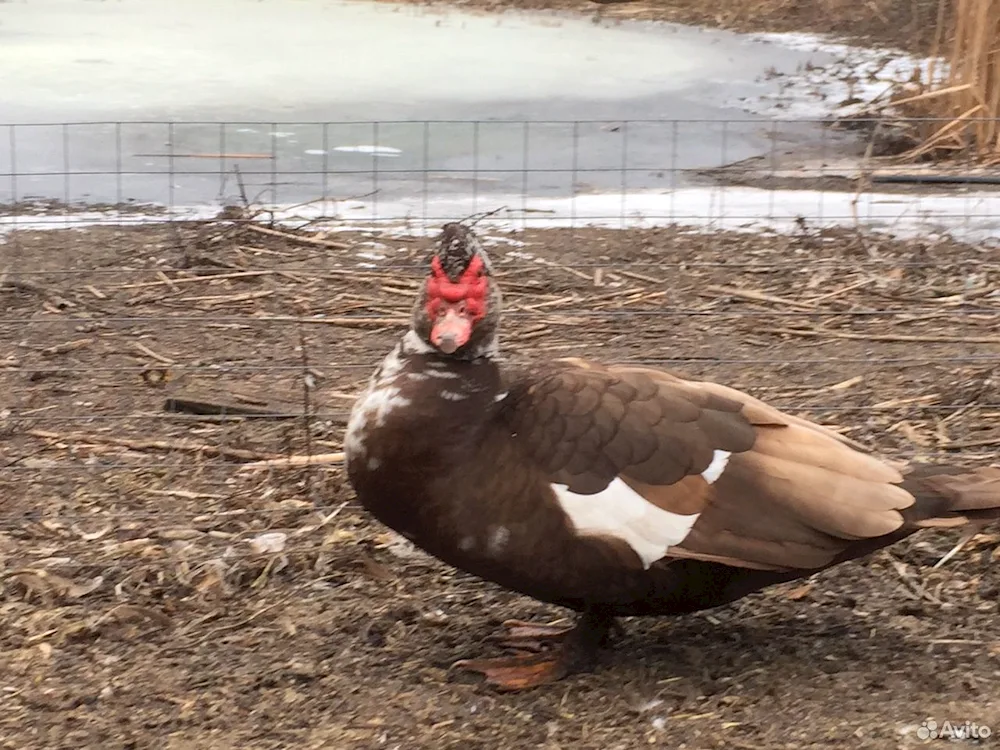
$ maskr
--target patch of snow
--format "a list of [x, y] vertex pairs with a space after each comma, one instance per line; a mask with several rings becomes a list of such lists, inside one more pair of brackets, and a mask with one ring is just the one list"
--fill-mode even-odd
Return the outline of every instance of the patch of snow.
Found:
[[503, 244], [514, 247], [524, 247], [526, 243], [509, 237], [486, 235], [481, 238], [484, 246], [491, 247]]
[[[996, 243], [1000, 233], [1000, 192], [936, 193], [862, 193], [798, 190], [769, 190], [739, 186], [698, 186], [669, 191], [591, 194], [568, 198], [534, 198], [523, 204], [520, 196], [491, 195], [489, 208], [515, 207], [481, 220], [478, 225], [485, 238], [510, 242], [499, 233], [526, 228], [560, 228], [579, 227], [626, 228], [680, 225], [703, 231], [728, 230], [797, 232], [806, 227], [855, 227], [904, 237], [925, 236], [949, 236], [959, 241]], [[334, 202], [319, 202], [305, 206], [267, 206], [277, 222], [292, 228], [311, 222], [312, 228], [329, 232], [380, 231], [384, 239], [438, 235], [441, 221], [425, 223], [419, 219], [425, 208], [423, 199], [419, 198], [364, 204], [371, 217], [344, 219]], [[121, 214], [94, 211], [54, 216], [0, 216], [0, 239], [11, 230], [80, 229], [92, 226], [129, 226], [180, 219], [209, 219], [217, 215], [217, 206], [178, 208], [166, 214]], [[464, 217], [484, 209], [485, 197], [476, 198], [444, 197], [429, 200], [428, 215], [440, 217]], [[380, 261], [379, 253], [361, 252], [357, 257]], [[511, 251], [513, 256], [531, 260], [530, 253]], [[358, 267], [375, 268], [374, 262], [360, 262]]]
[[[894, 87], [911, 80], [916, 72], [927, 67], [930, 58], [919, 58], [899, 50], [858, 47], [831, 41], [821, 36], [801, 33], [763, 33], [748, 35], [748, 40], [772, 43], [797, 51], [811, 52], [833, 58], [833, 62], [803, 65], [794, 75], [773, 74], [779, 81], [779, 91], [752, 97], [739, 97], [727, 103], [755, 114], [796, 119], [815, 119], [833, 116], [846, 116], [865, 112], [874, 101], [885, 101]], [[939, 72], [948, 71], [942, 60], [936, 65]]]
[[146, 214], [139, 212], [119, 213], [112, 210], [104, 211], [71, 211], [60, 215], [52, 213], [45, 215], [32, 214], [18, 215], [0, 215], [0, 238], [14, 230], [80, 229], [96, 226], [134, 226], [176, 220], [206, 220], [215, 217], [220, 210], [216, 206], [199, 206], [197, 207], [179, 207], [166, 213], [156, 213]]
[[362, 145], [356, 145], [354, 146], [338, 146], [333, 148], [334, 151], [342, 152], [368, 154], [368, 155], [395, 158], [402, 154], [402, 150], [397, 148], [386, 146]]
[[[798, 190], [771, 190], [738, 186], [698, 186], [669, 191], [591, 194], [567, 198], [537, 198], [528, 200], [523, 213], [521, 196], [491, 196], [489, 209], [507, 206], [519, 206], [479, 221], [482, 231], [528, 228], [564, 228], [587, 226], [607, 228], [655, 227], [675, 224], [705, 230], [768, 231], [801, 232], [802, 222], [814, 228], [834, 226], [853, 227], [907, 237], [922, 235], [950, 236], [959, 241], [976, 242], [995, 241], [1000, 234], [1000, 192], [940, 193], [862, 193]], [[440, 222], [425, 224], [418, 219], [425, 209], [421, 198], [384, 202], [366, 206], [378, 220], [332, 221], [321, 228], [330, 232], [380, 229], [396, 236], [435, 236], [440, 230]], [[472, 198], [432, 198], [428, 205], [428, 215], [460, 217], [485, 209], [482, 195], [474, 202]], [[293, 219], [276, 208], [276, 220]], [[298, 208], [296, 220], [310, 219]]]

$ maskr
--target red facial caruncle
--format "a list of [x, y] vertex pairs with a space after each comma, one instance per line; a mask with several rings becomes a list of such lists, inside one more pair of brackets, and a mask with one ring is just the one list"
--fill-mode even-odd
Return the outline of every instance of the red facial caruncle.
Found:
[[426, 283], [426, 312], [432, 323], [430, 342], [445, 354], [450, 354], [468, 342], [474, 325], [485, 316], [488, 292], [488, 283], [482, 258], [475, 254], [457, 281], [452, 281], [443, 269], [439, 257], [435, 256], [432, 261], [432, 272]]

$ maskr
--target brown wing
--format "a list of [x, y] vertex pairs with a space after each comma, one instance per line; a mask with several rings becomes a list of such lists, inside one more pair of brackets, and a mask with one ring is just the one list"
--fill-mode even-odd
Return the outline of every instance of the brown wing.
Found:
[[505, 414], [512, 433], [521, 444], [526, 456], [547, 474], [552, 482], [567, 485], [570, 491], [581, 494], [600, 492], [620, 474], [649, 485], [672, 485], [689, 475], [698, 475], [709, 467], [717, 449], [731, 453], [749, 450], [755, 439], [754, 427], [742, 413], [742, 405], [730, 397], [707, 390], [681, 387], [655, 370], [598, 367], [576, 360], [563, 360], [564, 366], [539, 377], [531, 377], [512, 385]]
[[[889, 534], [904, 525], [901, 511], [914, 503], [914, 497], [897, 484], [903, 479], [897, 468], [853, 448], [855, 443], [833, 431], [783, 413], [737, 390], [710, 383], [690, 381], [664, 371], [633, 367], [601, 367], [578, 360], [564, 360], [565, 368], [512, 390], [513, 403], [508, 415], [512, 429], [530, 457], [557, 483], [580, 495], [599, 493], [618, 477], [659, 511], [687, 516], [700, 513], [683, 540], [663, 550], [665, 557], [713, 560], [751, 569], [822, 568], [854, 541]], [[701, 477], [717, 451], [732, 453], [718, 479]], [[642, 523], [655, 522], [655, 510]]]

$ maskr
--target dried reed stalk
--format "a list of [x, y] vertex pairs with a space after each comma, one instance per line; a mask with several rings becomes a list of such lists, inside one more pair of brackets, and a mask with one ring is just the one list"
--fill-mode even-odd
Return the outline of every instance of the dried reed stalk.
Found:
[[[897, 99], [896, 105], [905, 105], [907, 113], [916, 117], [933, 118], [919, 127], [920, 144], [901, 156], [906, 160], [931, 157], [962, 156], [991, 164], [1000, 163], [1000, 3], [996, 0], [941, 0], [934, 53], [930, 62], [918, 81], [918, 93]], [[950, 44], [946, 41], [949, 29], [953, 29]], [[942, 67], [937, 63], [940, 58], [947, 63]]]

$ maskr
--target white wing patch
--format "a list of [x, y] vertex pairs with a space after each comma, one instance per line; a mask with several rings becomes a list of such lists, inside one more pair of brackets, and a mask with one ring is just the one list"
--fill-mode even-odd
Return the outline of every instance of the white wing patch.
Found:
[[727, 466], [731, 456], [730, 452], [719, 450], [715, 450], [712, 460], [709, 465], [701, 474], [708, 484], [712, 484], [719, 479]]
[[700, 514], [682, 515], [663, 510], [647, 501], [617, 477], [603, 491], [589, 495], [581, 495], [569, 491], [566, 485], [552, 484], [557, 500], [577, 531], [582, 534], [598, 534], [616, 537], [626, 542], [637, 554], [646, 568], [667, 555], [669, 546], [680, 544], [687, 536]]

